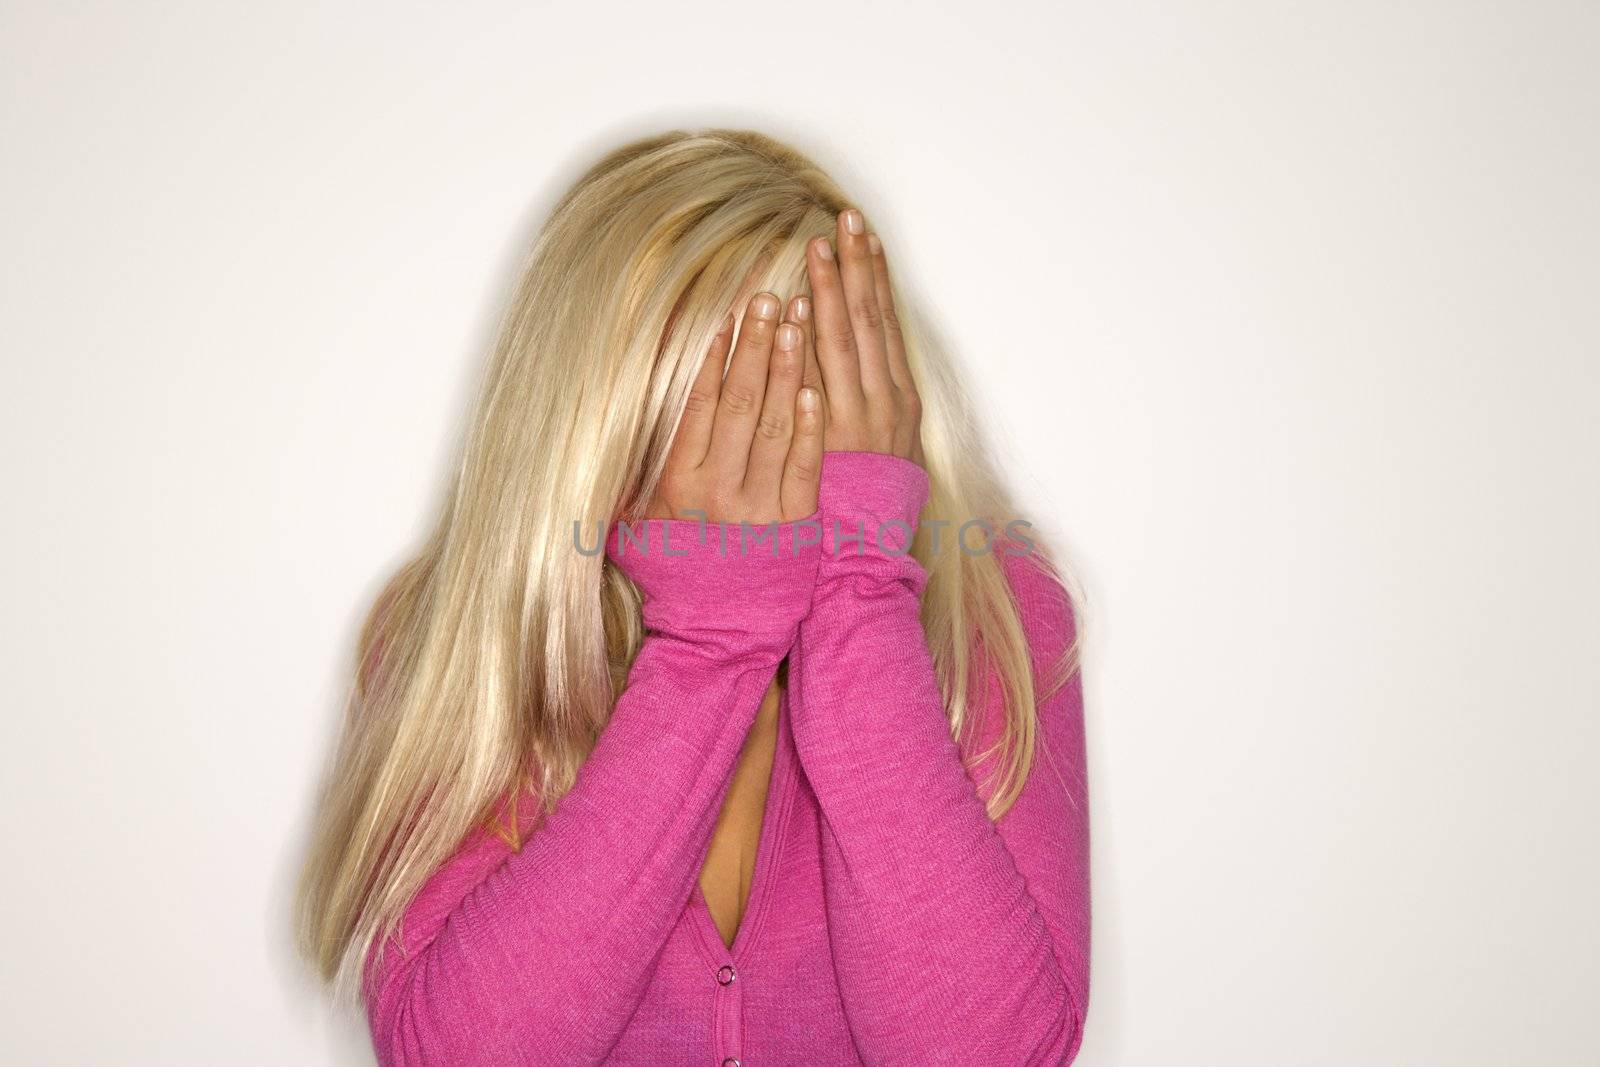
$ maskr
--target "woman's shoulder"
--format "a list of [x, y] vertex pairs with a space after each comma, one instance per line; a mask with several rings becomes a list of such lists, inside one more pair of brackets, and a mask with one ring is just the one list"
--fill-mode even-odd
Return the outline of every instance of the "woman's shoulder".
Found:
[[1010, 589], [1030, 648], [1036, 661], [1036, 668], [1043, 668], [1071, 650], [1078, 637], [1078, 612], [1064, 574], [1055, 560], [1035, 541], [1014, 535], [1001, 534], [995, 538], [992, 548]]
[[[1043, 743], [1059, 753], [1071, 753], [1071, 739], [1081, 723], [1081, 687], [1073, 683], [1076, 679], [1077, 614], [1068, 581], [1053, 558], [1036, 543], [1002, 535], [996, 537], [991, 548], [1016, 610], [1032, 672], [1033, 696]], [[1010, 715], [999, 661], [981, 653], [982, 637], [976, 646], [986, 675], [982, 699], [975, 703], [971, 724], [962, 733], [963, 752], [981, 798], [987, 802], [998, 783], [995, 774], [1001, 764]]]

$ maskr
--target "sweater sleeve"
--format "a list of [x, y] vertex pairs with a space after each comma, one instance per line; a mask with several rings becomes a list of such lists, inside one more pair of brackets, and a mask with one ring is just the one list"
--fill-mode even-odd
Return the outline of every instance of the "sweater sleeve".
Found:
[[[952, 734], [919, 615], [925, 569], [907, 551], [928, 491], [927, 473], [910, 461], [871, 453], [826, 453], [821, 504], [824, 547], [811, 614], [802, 622], [790, 668], [795, 746], [821, 808], [824, 889], [834, 961], [852, 1034], [866, 1063], [1064, 1065], [1077, 1055], [1087, 1006], [1089, 945], [1088, 834], [1081, 685], [1077, 675], [1039, 703], [1035, 762], [1018, 801], [995, 822]], [[1023, 621], [1037, 673], [1071, 645], [1074, 623], [1068, 596], [1037, 562], [1021, 555], [1003, 559]], [[998, 738], [1003, 718], [991, 709], [972, 750], [980, 753]], [[990, 707], [998, 698], [998, 679], [989, 672]], [[959, 551], [951, 530], [943, 550]]]
[[551, 814], [514, 853], [495, 836], [478, 831], [434, 874], [404, 914], [401, 934], [369, 957], [367, 1010], [378, 1060], [385, 1067], [598, 1063], [617, 1041], [647, 989], [661, 950], [689, 898], [745, 735], [809, 605], [820, 549], [794, 536], [797, 523], [780, 524], [775, 539], [740, 550], [737, 526], [720, 539], [719, 528], [682, 520], [649, 520], [642, 544], [608, 533], [607, 554], [641, 589], [646, 634], [608, 723], [572, 786]]

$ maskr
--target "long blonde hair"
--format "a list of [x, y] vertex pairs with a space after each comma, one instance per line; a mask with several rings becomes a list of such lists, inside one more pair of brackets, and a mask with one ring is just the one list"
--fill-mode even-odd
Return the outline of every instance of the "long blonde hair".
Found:
[[[660, 474], [698, 362], [750, 276], [781, 297], [808, 292], [803, 249], [809, 238], [834, 233], [834, 219], [850, 202], [814, 163], [789, 147], [749, 131], [671, 132], [616, 149], [587, 171], [561, 200], [532, 248], [504, 317], [446, 504], [426, 545], [387, 582], [362, 628], [341, 741], [299, 888], [297, 919], [302, 950], [342, 992], [355, 992], [366, 956], [394, 927], [421, 886], [478, 826], [496, 827], [518, 848], [525, 829], [506, 815], [520, 791], [532, 790], [547, 813], [570, 787], [604, 726], [642, 639], [637, 590], [601, 555], [574, 551], [574, 531], [638, 517]], [[1006, 725], [993, 757], [989, 812], [995, 818], [1012, 804], [1033, 763], [1037, 695], [1021, 623], [996, 554], [930, 550], [924, 530], [911, 550], [928, 571], [921, 613], [954, 736], [965, 738], [983, 695], [986, 659], [1001, 680]], [[924, 516], [958, 524], [982, 516], [999, 528], [1016, 517], [982, 446], [953, 371], [897, 293], [909, 360], [923, 403], [923, 440], [932, 487]], [[1059, 686], [1072, 670], [1075, 647], [1056, 666]], [[1034, 558], [1058, 575], [1035, 534]]]

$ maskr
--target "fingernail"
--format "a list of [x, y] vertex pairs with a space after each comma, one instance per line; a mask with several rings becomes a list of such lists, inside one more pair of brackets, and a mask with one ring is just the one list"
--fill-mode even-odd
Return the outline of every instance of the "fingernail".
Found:
[[816, 390], [810, 387], [804, 387], [799, 391], [798, 398], [799, 406], [803, 411], [811, 412], [816, 410], [818, 403], [818, 395]]
[[857, 209], [849, 209], [843, 213], [843, 219], [847, 232], [853, 235], [861, 235], [864, 231], [864, 218]]
[[810, 301], [806, 298], [800, 297], [794, 301], [794, 316], [796, 320], [803, 322], [807, 320], [811, 313]]
[[761, 293], [756, 296], [752, 304], [753, 309], [758, 318], [769, 319], [777, 316], [778, 302], [774, 295], [767, 293]]
[[799, 328], [790, 323], [785, 323], [779, 326], [776, 335], [776, 342], [779, 347], [786, 350], [792, 349], [798, 345], [801, 336]]
[[868, 244], [870, 252], [874, 255], [881, 254], [882, 246], [879, 238], [875, 233], [868, 235]]
[[820, 257], [825, 260], [831, 260], [835, 257], [830, 242], [825, 238], [818, 238], [814, 243], [815, 250]]
[[720, 332], [726, 332], [732, 330], [734, 325], [735, 320], [734, 315], [730, 312], [725, 317], [720, 327]]

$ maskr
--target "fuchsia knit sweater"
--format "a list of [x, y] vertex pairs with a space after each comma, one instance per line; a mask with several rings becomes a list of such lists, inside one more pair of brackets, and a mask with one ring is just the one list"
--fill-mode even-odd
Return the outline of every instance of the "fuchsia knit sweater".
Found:
[[[904, 549], [928, 493], [927, 473], [907, 460], [867, 452], [826, 453], [818, 515], [824, 544], [804, 544], [793, 523], [780, 526], [776, 547], [739, 548], [737, 526], [724, 552], [713, 523], [702, 545], [694, 521], [650, 520], [647, 547], [608, 537], [607, 554], [641, 589], [647, 635], [609, 722], [573, 787], [516, 852], [490, 832], [476, 832], [408, 907], [400, 936], [369, 971], [368, 1017], [383, 1065], [741, 1065], [949, 1064], [1010, 1066], [1069, 1063], [1081, 1043], [1089, 977], [1088, 843], [1081, 686], [1076, 676], [1039, 705], [1038, 757], [1018, 802], [996, 822], [985, 814], [981, 755], [1000, 730], [998, 679], [988, 676], [990, 714], [965, 750], [954, 742], [918, 614], [926, 572]], [[732, 951], [721, 942], [697, 880], [741, 747], [779, 662], [791, 659], [753, 885]], [[1032, 559], [1000, 548], [1038, 672], [1052, 664], [1074, 636], [1070, 600]]]

